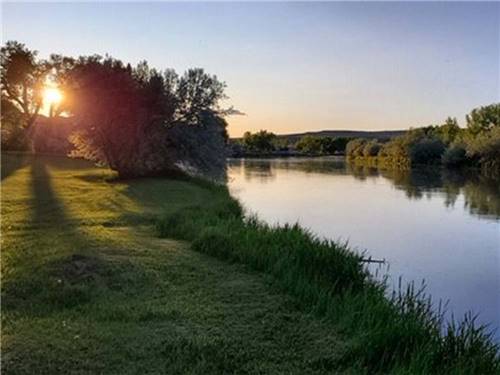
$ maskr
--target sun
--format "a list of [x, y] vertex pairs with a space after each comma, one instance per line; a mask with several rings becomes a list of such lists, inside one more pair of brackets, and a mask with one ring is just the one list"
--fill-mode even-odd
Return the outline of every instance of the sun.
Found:
[[51, 106], [60, 103], [63, 98], [62, 92], [57, 88], [53, 87], [46, 87], [43, 92], [43, 96], [44, 104], [47, 106]]

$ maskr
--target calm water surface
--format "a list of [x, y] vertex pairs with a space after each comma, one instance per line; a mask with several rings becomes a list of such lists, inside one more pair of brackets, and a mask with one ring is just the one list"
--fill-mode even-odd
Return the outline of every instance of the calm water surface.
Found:
[[228, 173], [231, 193], [239, 199], [247, 209], [269, 223], [299, 223], [320, 236], [347, 241], [360, 252], [365, 250], [374, 258], [388, 260], [390, 281], [395, 286], [402, 275], [404, 281], [425, 282], [433, 300], [449, 301], [447, 310], [458, 318], [470, 310], [479, 314], [479, 321], [497, 327], [496, 338], [500, 342], [500, 215], [500, 181], [472, 174], [444, 172], [440, 170], [382, 171], [372, 168], [350, 166], [339, 158], [319, 158], [315, 159], [230, 159]]

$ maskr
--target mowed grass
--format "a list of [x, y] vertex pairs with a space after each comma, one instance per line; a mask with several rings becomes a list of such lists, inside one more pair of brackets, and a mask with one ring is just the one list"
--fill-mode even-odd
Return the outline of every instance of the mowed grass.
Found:
[[[2, 357], [2, 374], [296, 374], [332, 373], [344, 348], [333, 326], [299, 309], [296, 300], [282, 293], [267, 276], [236, 264], [230, 264], [191, 250], [187, 242], [156, 238], [152, 225], [159, 213], [177, 212], [187, 206], [201, 207], [227, 199], [227, 191], [187, 181], [167, 179], [145, 179], [133, 181], [116, 181], [112, 172], [78, 161], [57, 157], [2, 154]], [[359, 373], [361, 369], [344, 367], [345, 372]]]

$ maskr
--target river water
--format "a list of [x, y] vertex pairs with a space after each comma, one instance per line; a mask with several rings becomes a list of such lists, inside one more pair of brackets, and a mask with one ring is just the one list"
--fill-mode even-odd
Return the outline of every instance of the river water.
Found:
[[373, 272], [388, 275], [390, 285], [398, 285], [400, 278], [406, 283], [413, 280], [417, 285], [425, 281], [427, 291], [435, 302], [447, 302], [447, 315], [461, 318], [468, 310], [478, 315], [478, 321], [496, 330], [495, 337], [500, 342], [500, 180], [481, 176], [476, 173], [460, 173], [429, 168], [424, 170], [390, 171], [350, 165], [341, 158], [253, 159], [228, 159], [229, 188], [232, 194], [240, 200], [246, 209], [271, 224], [298, 222], [320, 236], [349, 243], [351, 247], [376, 259], [386, 260], [387, 264]]

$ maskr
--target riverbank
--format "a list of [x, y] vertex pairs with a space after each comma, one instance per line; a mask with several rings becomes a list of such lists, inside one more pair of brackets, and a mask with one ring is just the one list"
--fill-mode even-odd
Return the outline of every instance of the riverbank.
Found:
[[357, 255], [342, 245], [318, 241], [298, 227], [269, 228], [255, 220], [244, 222], [239, 204], [230, 197], [225, 188], [181, 180], [151, 179], [115, 182], [113, 173], [77, 161], [60, 158], [24, 158], [3, 156], [2, 161], [2, 311], [3, 315], [2, 362], [4, 373], [215, 373], [322, 373], [425, 372], [496, 373], [499, 365], [491, 345], [471, 327], [444, 340], [435, 333], [435, 324], [426, 308], [417, 298], [404, 298], [396, 306], [385, 299], [381, 288], [369, 280]]
[[79, 161], [56, 157], [28, 157], [2, 155], [2, 373], [9, 374], [168, 374], [274, 373], [319, 374], [327, 372], [343, 350], [344, 344], [334, 326], [298, 309], [294, 299], [276, 288], [269, 277], [238, 264], [230, 264], [192, 250], [187, 242], [157, 238], [153, 224], [157, 214], [177, 211], [188, 205], [203, 206], [206, 202], [227, 201], [227, 195], [188, 181], [164, 179], [146, 179], [117, 182], [112, 172]]
[[361, 255], [354, 253], [345, 245], [320, 239], [298, 226], [270, 227], [254, 218], [244, 219], [238, 203], [234, 199], [201, 208], [194, 206], [165, 216], [157, 222], [157, 227], [161, 236], [192, 241], [192, 249], [229, 261], [246, 264], [258, 271], [271, 274], [282, 289], [296, 298], [301, 308], [327, 320], [336, 326], [346, 342], [346, 348], [337, 366], [354, 364], [370, 373], [459, 373], [463, 374], [496, 373], [500, 372], [500, 360], [496, 347], [482, 328], [475, 327], [474, 317], [469, 316], [463, 322], [447, 324], [443, 335], [443, 315], [436, 311], [430, 300], [412, 285], [403, 287], [388, 300], [385, 286], [373, 280], [365, 270]]

